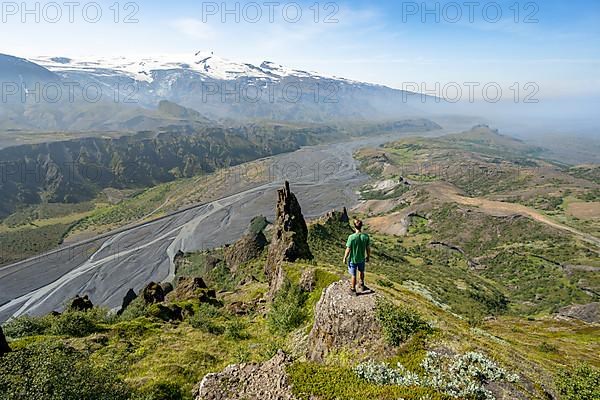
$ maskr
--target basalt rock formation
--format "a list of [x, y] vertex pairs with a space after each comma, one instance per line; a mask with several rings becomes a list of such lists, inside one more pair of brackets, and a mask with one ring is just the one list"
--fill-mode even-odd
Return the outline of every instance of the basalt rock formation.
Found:
[[93, 304], [87, 295], [82, 296], [81, 298], [78, 294], [71, 302], [69, 309], [73, 311], [87, 311], [93, 308]]
[[284, 400], [294, 400], [286, 369], [291, 362], [290, 358], [280, 350], [271, 360], [260, 364], [248, 363], [238, 364], [229, 366], [219, 373], [213, 373], [206, 375], [194, 391], [195, 400], [234, 400], [257, 399]]
[[350, 348], [359, 352], [367, 352], [371, 354], [380, 351], [386, 351], [386, 346], [383, 340], [381, 327], [375, 317], [376, 302], [378, 295], [372, 293], [356, 296], [350, 293], [348, 282], [344, 280], [333, 283], [325, 289], [315, 309], [314, 325], [310, 333], [307, 358], [312, 361], [322, 362], [327, 355], [334, 349]]
[[216, 293], [215, 289], [209, 289], [204, 280], [200, 277], [180, 277], [175, 288], [172, 293], [169, 294], [169, 300], [174, 301], [197, 300], [203, 303], [217, 304]]
[[142, 293], [143, 299], [146, 304], [153, 304], [163, 302], [165, 298], [164, 290], [160, 285], [154, 282], [150, 282], [144, 289]]
[[300, 205], [296, 197], [290, 190], [289, 182], [286, 181], [284, 188], [278, 190], [278, 199], [276, 207], [276, 219], [274, 223], [273, 236], [269, 248], [265, 272], [269, 280], [271, 293], [278, 291], [284, 280], [284, 273], [282, 267], [282, 262], [294, 262], [300, 259], [308, 260], [313, 259], [308, 243], [308, 229], [302, 213]]
[[342, 211], [336, 211], [334, 210], [327, 213], [325, 217], [325, 221], [333, 221], [345, 223], [348, 223], [350, 219], [349, 218], [346, 207], [343, 207]]
[[260, 256], [264, 249], [268, 243], [267, 239], [261, 229], [253, 230], [251, 226], [245, 235], [232, 245], [226, 248], [224, 252], [224, 257], [228, 267], [233, 274], [235, 274], [239, 266]]
[[117, 313], [117, 315], [121, 315], [125, 310], [137, 297], [137, 296], [134, 290], [130, 288], [127, 292], [123, 299], [121, 307]]

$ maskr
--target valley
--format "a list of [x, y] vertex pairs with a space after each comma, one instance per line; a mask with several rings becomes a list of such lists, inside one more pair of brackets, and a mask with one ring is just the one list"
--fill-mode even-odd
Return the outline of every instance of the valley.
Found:
[[[173, 258], [178, 251], [194, 251], [230, 243], [237, 239], [252, 217], [259, 214], [272, 216], [273, 189], [286, 179], [296, 182], [299, 192], [313, 199], [305, 211], [308, 216], [318, 216], [336, 207], [349, 206], [356, 201], [355, 188], [365, 177], [357, 171], [352, 155], [354, 150], [369, 145], [384, 143], [396, 137], [409, 135], [410, 131], [403, 129], [399, 133], [356, 139], [351, 141], [307, 147], [244, 167], [237, 167], [214, 174], [159, 186], [146, 193], [100, 212], [90, 214], [69, 230], [74, 237], [89, 237], [82, 243], [71, 244], [42, 256], [0, 268], [3, 286], [0, 310], [1, 319], [27, 312], [42, 314], [61, 308], [66, 300], [83, 291], [92, 293], [96, 303], [116, 308], [129, 288], [138, 290], [150, 280], [162, 281], [172, 276]], [[136, 221], [145, 216], [150, 219], [137, 226], [113, 233], [109, 230]], [[165, 214], [162, 219], [152, 220], [150, 216], [159, 217], [161, 212]], [[184, 209], [171, 215], [167, 212], [182, 208]], [[96, 233], [105, 233], [98, 238], [94, 238]], [[195, 207], [193, 202], [205, 202]], [[436, 130], [435, 135], [445, 132]]]
[[[71, 213], [45, 205], [9, 218], [17, 227], [23, 220], [42, 228], [66, 221], [72, 222], [61, 248], [21, 262], [0, 267], [3, 301], [0, 310], [5, 332], [24, 365], [49, 356], [57, 366], [69, 359], [94, 375], [88, 386], [96, 394], [109, 390], [116, 399], [201, 399], [209, 393], [232, 390], [239, 380], [249, 384], [238, 389], [249, 395], [282, 393], [294, 399], [353, 397], [387, 399], [452, 399], [456, 390], [479, 399], [547, 399], [568, 392], [573, 378], [589, 389], [600, 363], [597, 338], [600, 318], [600, 246], [595, 231], [594, 194], [598, 188], [592, 168], [558, 165], [540, 158], [540, 150], [482, 125], [421, 132], [396, 132], [313, 146], [158, 185], [143, 191], [102, 190], [105, 207], [82, 202]], [[367, 281], [378, 301], [363, 295], [350, 299], [345, 289], [346, 268], [339, 262], [350, 227], [348, 216], [363, 218], [372, 241], [372, 259], [368, 265]], [[310, 257], [270, 264], [285, 240], [306, 240]], [[479, 382], [457, 374], [452, 366], [435, 365], [436, 357], [451, 357], [493, 375]], [[286, 221], [307, 218], [307, 236], [278, 236]], [[370, 331], [365, 353], [349, 345], [357, 326]], [[403, 376], [397, 384], [368, 375], [372, 367]], [[77, 297], [85, 294], [94, 304], [90, 311], [75, 309]], [[577, 221], [566, 219], [571, 204], [582, 204]], [[260, 374], [276, 377], [286, 384], [275, 387]], [[551, 199], [568, 194], [567, 207]], [[102, 378], [103, 367], [116, 372], [110, 379]], [[77, 384], [78, 372], [60, 387]], [[389, 343], [388, 329], [396, 329], [394, 345]], [[273, 288], [281, 275], [283, 287]], [[384, 336], [372, 324], [383, 326]]]

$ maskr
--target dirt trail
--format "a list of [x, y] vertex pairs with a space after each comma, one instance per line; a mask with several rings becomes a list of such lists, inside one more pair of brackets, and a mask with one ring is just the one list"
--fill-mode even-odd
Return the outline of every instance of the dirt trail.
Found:
[[449, 184], [441, 182], [428, 185], [427, 188], [431, 194], [436, 197], [464, 205], [476, 207], [484, 212], [495, 215], [510, 215], [517, 214], [522, 215], [560, 230], [566, 231], [579, 237], [583, 240], [596, 246], [600, 247], [600, 239], [596, 237], [555, 221], [548, 217], [530, 208], [520, 204], [510, 203], [479, 198], [473, 198], [464, 196], [459, 193], [457, 188]]

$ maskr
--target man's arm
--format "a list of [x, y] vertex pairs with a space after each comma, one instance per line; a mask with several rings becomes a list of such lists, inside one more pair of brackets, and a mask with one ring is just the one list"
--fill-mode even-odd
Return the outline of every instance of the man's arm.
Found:
[[346, 247], [345, 253], [343, 259], [343, 263], [346, 264], [346, 262], [350, 253], [350, 247]]
[[366, 262], [369, 262], [371, 253], [370, 249], [370, 245], [367, 245], [366, 250]]

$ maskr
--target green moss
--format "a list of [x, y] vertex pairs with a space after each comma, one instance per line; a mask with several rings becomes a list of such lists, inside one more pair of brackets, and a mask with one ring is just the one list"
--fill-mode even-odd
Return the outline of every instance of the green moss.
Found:
[[294, 393], [300, 399], [310, 399], [312, 395], [324, 400], [353, 399], [368, 399], [395, 400], [402, 398], [409, 400], [419, 400], [426, 398], [433, 400], [447, 399], [448, 397], [431, 389], [415, 387], [404, 388], [399, 386], [370, 384], [357, 379], [352, 368], [320, 365], [319, 364], [298, 362], [290, 366], [288, 370]]

